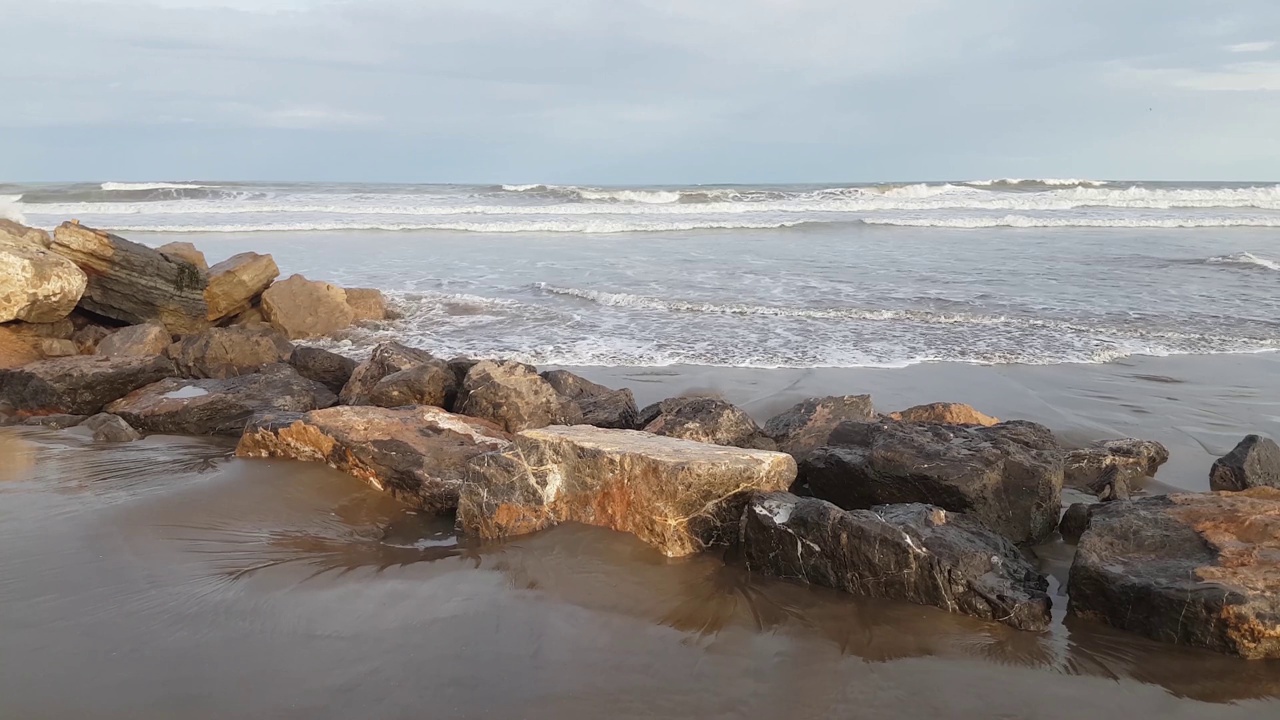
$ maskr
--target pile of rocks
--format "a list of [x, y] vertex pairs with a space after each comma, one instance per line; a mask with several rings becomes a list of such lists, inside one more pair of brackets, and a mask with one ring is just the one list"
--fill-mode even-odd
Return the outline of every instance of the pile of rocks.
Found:
[[[206, 269], [203, 256], [188, 244], [151, 249], [70, 222], [49, 236], [8, 222], [0, 227], [0, 263], [8, 252], [20, 290], [4, 295], [8, 333], [30, 339], [12, 369], [0, 370], [0, 412], [10, 421], [64, 428], [81, 424], [102, 442], [123, 442], [151, 433], [236, 436], [240, 458], [283, 458], [328, 464], [428, 513], [455, 514], [459, 531], [494, 540], [574, 521], [629, 532], [673, 558], [729, 545], [750, 571], [835, 588], [852, 594], [914, 602], [1038, 632], [1051, 622], [1048, 585], [1029, 547], [1060, 534], [1079, 547], [1070, 576], [1070, 612], [1164, 640], [1255, 658], [1280, 656], [1280, 446], [1253, 435], [1213, 466], [1212, 493], [1141, 497], [1141, 486], [1169, 457], [1159, 443], [1124, 438], [1067, 450], [1046, 427], [1023, 421], [1002, 422], [965, 405], [938, 403], [880, 415], [867, 395], [811, 398], [761, 424], [721, 398], [679, 396], [639, 409], [630, 390], [610, 389], [563, 370], [545, 371], [514, 361], [444, 358], [396, 343], [381, 343], [361, 362], [293, 341], [334, 333], [353, 322], [387, 317], [385, 304], [375, 291], [349, 291], [296, 276], [279, 282], [272, 258], [247, 252]], [[1095, 494], [1097, 503], [1073, 505], [1060, 521], [1064, 486]]]

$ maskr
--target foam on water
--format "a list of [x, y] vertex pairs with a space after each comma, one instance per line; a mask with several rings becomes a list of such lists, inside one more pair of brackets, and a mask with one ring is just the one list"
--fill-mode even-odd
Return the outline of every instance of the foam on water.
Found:
[[0, 219], [5, 219], [20, 223], [26, 223], [25, 216], [19, 211], [19, 204], [23, 195], [0, 195]]
[[1280, 271], [1280, 262], [1257, 256], [1252, 253], [1245, 251], [1223, 256], [1217, 256], [1209, 258], [1205, 262], [1209, 264], [1218, 264], [1242, 266], [1257, 269], [1262, 269], [1274, 271]]
[[100, 187], [104, 191], [139, 191], [163, 189], [198, 189], [212, 186], [205, 185], [184, 183], [154, 182], [155, 183], [134, 183], [112, 182], [103, 182]]

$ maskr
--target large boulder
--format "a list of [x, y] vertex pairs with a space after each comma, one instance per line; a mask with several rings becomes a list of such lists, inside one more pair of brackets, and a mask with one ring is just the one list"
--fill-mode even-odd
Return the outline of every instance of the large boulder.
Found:
[[88, 284], [79, 306], [93, 313], [125, 323], [136, 324], [156, 321], [164, 325], [175, 335], [197, 332], [208, 326], [206, 305], [203, 296], [206, 278], [195, 266], [185, 262], [175, 262], [156, 250], [109, 233], [68, 222], [55, 229], [52, 250], [75, 263], [88, 275]]
[[174, 369], [171, 362], [162, 356], [137, 357], [75, 356], [31, 363], [16, 369], [0, 371], [0, 404], [8, 404], [21, 416], [60, 414], [92, 415], [101, 411], [105, 405], [137, 389], [173, 375]]
[[141, 439], [142, 435], [120, 417], [107, 413], [100, 413], [83, 421], [80, 425], [90, 430], [95, 441], [116, 443], [123, 442], [131, 442]]
[[[396, 342], [384, 342], [375, 347], [368, 360], [358, 365], [340, 394], [341, 403], [351, 405], [377, 405], [387, 407], [412, 404], [434, 405], [448, 409], [457, 393], [458, 384], [455, 376], [445, 363], [426, 351], [406, 346]], [[383, 380], [394, 375], [398, 376], [378, 390]], [[422, 402], [406, 396], [406, 392], [416, 398], [429, 399], [433, 402]], [[397, 397], [402, 397], [407, 401], [390, 404]], [[417, 368], [424, 368], [417, 373], [401, 374]], [[380, 402], [374, 402], [376, 392]]]
[[1069, 612], [1164, 642], [1200, 647], [1249, 659], [1280, 659], [1280, 489], [1263, 487], [1236, 492], [1167, 495], [1094, 506], [1074, 559], [1069, 578]]
[[934, 505], [952, 512], [967, 513], [1016, 543], [1037, 542], [1053, 532], [1058, 522], [1063, 475], [1062, 451], [1048, 428], [1019, 420], [987, 428], [891, 422], [843, 423], [831, 434], [829, 447], [820, 448], [802, 462], [800, 472], [812, 495], [848, 510], [865, 509], [884, 504], [919, 503]]
[[292, 343], [280, 332], [270, 325], [253, 325], [211, 328], [199, 334], [188, 336], [168, 347], [167, 352], [183, 377], [223, 379], [256, 372], [266, 366], [287, 362], [295, 351]]
[[1039, 631], [1046, 629], [1051, 620], [1047, 581], [1013, 544], [971, 517], [923, 504], [886, 505], [864, 510], [845, 511], [825, 501], [780, 492], [754, 495], [741, 520], [739, 546], [749, 571], [830, 587], [861, 596], [907, 601], [1003, 623], [1022, 630]]
[[777, 415], [766, 422], [762, 432], [776, 442], [779, 450], [788, 453], [801, 460], [818, 448], [826, 445], [831, 432], [841, 423], [847, 421], [867, 422], [877, 418], [870, 395], [863, 395], [833, 396], [808, 399]]
[[296, 274], [287, 279], [273, 284], [262, 293], [261, 308], [265, 319], [293, 339], [329, 336], [350, 326], [354, 319], [354, 313], [346, 301], [345, 291], [341, 288], [325, 282], [308, 280], [301, 275]]
[[35, 323], [48, 323], [66, 318], [76, 306], [87, 286], [88, 279], [85, 273], [71, 261], [47, 250], [40, 250], [0, 243], [0, 322], [18, 320]]
[[576, 403], [562, 396], [530, 366], [512, 361], [483, 361], [474, 365], [468, 372], [457, 400], [458, 413], [486, 419], [513, 433], [553, 425], [576, 425], [582, 422], [582, 410]]
[[1141, 480], [1154, 474], [1169, 458], [1168, 450], [1159, 442], [1133, 439], [1117, 439], [1098, 442], [1089, 447], [1068, 451], [1064, 457], [1064, 484], [1069, 487], [1091, 491], [1102, 500], [1128, 499], [1132, 490]]
[[0, 217], [0, 247], [20, 248], [30, 250], [48, 250], [52, 244], [49, 234], [43, 230], [26, 226], [6, 218]]
[[325, 463], [431, 513], [451, 513], [456, 507], [467, 464], [478, 455], [508, 448], [511, 440], [503, 431], [486, 421], [455, 415], [436, 407], [424, 406], [391, 409], [365, 406], [342, 406], [311, 412], [296, 418], [270, 420], [249, 427], [241, 439], [235, 454], [244, 458], [282, 458]]
[[126, 356], [145, 357], [165, 354], [173, 338], [166, 327], [158, 323], [147, 323], [123, 328], [107, 335], [96, 346], [95, 353], [104, 356]]
[[289, 359], [289, 363], [304, 377], [319, 382], [327, 387], [336, 394], [341, 392], [350, 380], [358, 364], [354, 360], [338, 354], [318, 348], [306, 346], [296, 346]]
[[154, 433], [197, 435], [241, 435], [252, 416], [274, 412], [303, 412], [332, 406], [337, 398], [323, 385], [303, 378], [287, 365], [266, 367], [261, 373], [223, 379], [197, 379], [169, 378], [141, 388], [106, 406], [106, 411], [119, 416], [135, 428]]
[[246, 252], [230, 257], [207, 270], [207, 284], [204, 290], [204, 296], [208, 310], [207, 319], [214, 322], [249, 311], [255, 299], [267, 289], [279, 274], [278, 268], [271, 255]]
[[546, 380], [559, 395], [576, 403], [582, 411], [582, 424], [615, 429], [635, 429], [638, 413], [633, 393], [628, 389], [615, 390], [592, 382], [565, 370], [554, 370], [541, 373], [541, 377]]
[[710, 397], [681, 397], [667, 399], [649, 406], [640, 411], [637, 423], [645, 432], [700, 442], [754, 449], [777, 450], [776, 444], [764, 434], [752, 418], [739, 408], [723, 400]]
[[346, 288], [345, 291], [347, 304], [351, 307], [355, 321], [380, 321], [388, 319], [390, 315], [387, 302], [381, 290], [366, 288]]
[[160, 253], [172, 261], [189, 263], [206, 274], [209, 269], [205, 255], [190, 242], [171, 242], [156, 248]]
[[556, 426], [520, 432], [512, 449], [479, 457], [472, 463], [458, 505], [458, 526], [466, 532], [492, 539], [534, 532], [562, 522], [574, 521], [631, 533], [668, 556], [685, 556], [731, 540], [750, 491], [783, 490], [795, 479], [795, 461], [782, 453], [729, 448], [628, 430]]
[[890, 419], [903, 422], [932, 424], [992, 426], [1001, 422], [996, 418], [987, 415], [966, 404], [941, 402], [917, 406], [889, 414]]
[[1256, 487], [1280, 487], [1280, 446], [1270, 439], [1255, 435], [1248, 435], [1231, 452], [1217, 460], [1212, 467], [1210, 477], [1211, 488], [1216, 491], [1238, 491]]

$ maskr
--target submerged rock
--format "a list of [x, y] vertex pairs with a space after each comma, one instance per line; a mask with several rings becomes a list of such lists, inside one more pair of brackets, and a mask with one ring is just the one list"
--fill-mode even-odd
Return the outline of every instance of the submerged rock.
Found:
[[164, 326], [157, 323], [150, 323], [126, 327], [109, 334], [96, 344], [95, 354], [105, 356], [136, 357], [147, 357], [165, 354], [172, 340], [170, 333]]
[[261, 306], [262, 312], [267, 321], [282, 331], [291, 339], [300, 339], [329, 336], [350, 326], [354, 319], [354, 313], [347, 303], [345, 291], [340, 287], [321, 281], [310, 281], [298, 273], [287, 279], [273, 284], [262, 293]]
[[375, 347], [368, 360], [358, 365], [340, 394], [341, 403], [349, 405], [376, 405], [386, 407], [415, 404], [432, 405], [448, 409], [452, 405], [458, 390], [456, 377], [446, 364], [426, 351], [406, 346], [396, 342], [384, 342]]
[[1070, 487], [1089, 490], [1103, 500], [1128, 499], [1133, 488], [1143, 479], [1152, 475], [1170, 458], [1167, 449], [1159, 442], [1135, 439], [1104, 440], [1086, 448], [1068, 451], [1064, 458], [1064, 484]]
[[457, 399], [458, 411], [463, 414], [487, 419], [510, 433], [553, 425], [576, 425], [582, 422], [582, 410], [576, 403], [558, 394], [548, 381], [538, 375], [535, 369], [522, 363], [507, 361], [481, 361], [470, 369]]
[[21, 416], [60, 414], [92, 415], [101, 411], [105, 405], [142, 387], [173, 375], [175, 371], [169, 359], [160, 356], [132, 357], [75, 356], [31, 363], [16, 369], [0, 371], [0, 401], [8, 404]]
[[888, 417], [901, 422], [952, 425], [994, 426], [1000, 423], [998, 419], [987, 415], [966, 404], [941, 402], [916, 406], [902, 411], [890, 413]]
[[739, 408], [723, 400], [709, 397], [681, 397], [667, 399], [651, 405], [640, 411], [637, 423], [645, 432], [700, 442], [754, 449], [777, 450], [776, 443], [766, 436], [752, 418]]
[[284, 458], [323, 463], [354, 476], [406, 502], [432, 513], [447, 513], [456, 509], [467, 463], [481, 454], [506, 449], [511, 443], [508, 435], [489, 422], [452, 414], [436, 407], [424, 406], [391, 409], [365, 406], [341, 406], [308, 413], [298, 418], [270, 418], [247, 429], [239, 443], [236, 455], [251, 458]]
[[565, 370], [554, 370], [541, 373], [541, 377], [546, 380], [559, 395], [576, 403], [582, 411], [582, 424], [614, 429], [635, 429], [638, 413], [633, 393], [628, 389], [615, 390], [592, 382]]
[[333, 405], [337, 399], [329, 390], [319, 383], [303, 378], [287, 365], [265, 367], [261, 373], [223, 379], [193, 379], [171, 378], [143, 387], [108, 405], [105, 410], [121, 417], [136, 428], [154, 433], [197, 435], [240, 435], [253, 415], [271, 412], [305, 412]]
[[1095, 506], [1078, 547], [1069, 580], [1069, 613], [1099, 621], [1164, 642], [1200, 647], [1249, 659], [1280, 659], [1280, 489], [1264, 487], [1235, 492], [1169, 495]]
[[335, 393], [340, 393], [350, 380], [357, 364], [353, 359], [315, 347], [297, 346], [293, 351], [288, 362], [304, 377], [321, 383]]
[[82, 425], [91, 431], [95, 441], [116, 443], [123, 442], [131, 442], [141, 439], [141, 434], [120, 417], [107, 413], [100, 413], [84, 421]]
[[223, 379], [258, 372], [262, 367], [288, 362], [294, 351], [294, 346], [283, 334], [270, 325], [251, 325], [211, 328], [199, 334], [188, 336], [168, 347], [168, 353], [183, 377]]
[[1039, 631], [1049, 626], [1051, 601], [1047, 594], [1048, 582], [1013, 544], [971, 517], [923, 504], [886, 505], [866, 510], [845, 511], [828, 502], [781, 493], [756, 494], [742, 515], [739, 544], [746, 566], [752, 571], [829, 587], [862, 596], [907, 601], [1003, 623], [1022, 630]]
[[48, 323], [66, 318], [76, 306], [86, 289], [88, 281], [86, 274], [71, 261], [47, 250], [0, 243], [0, 322], [18, 320], [35, 323]]
[[1217, 460], [1212, 467], [1210, 478], [1211, 489], [1218, 491], [1238, 491], [1256, 487], [1280, 487], [1280, 447], [1272, 440], [1256, 435], [1248, 435], [1231, 452]]
[[251, 311], [255, 300], [267, 289], [279, 274], [278, 267], [271, 256], [250, 252], [235, 255], [207, 269], [208, 281], [203, 293], [208, 309], [208, 320], [215, 322]]
[[762, 432], [777, 443], [778, 449], [802, 460], [819, 447], [826, 445], [831, 432], [841, 423], [847, 421], [873, 421], [876, 417], [871, 395], [832, 396], [808, 399], [777, 415], [766, 422]]
[[919, 503], [935, 505], [952, 512], [967, 513], [1016, 543], [1039, 542], [1057, 527], [1063, 478], [1062, 452], [1051, 432], [1043, 426], [1019, 420], [990, 427], [974, 427], [891, 422], [842, 424], [831, 434], [829, 446], [818, 449], [801, 464], [800, 472], [813, 496], [850, 510], [888, 504]]
[[520, 432], [512, 449], [479, 457], [471, 465], [458, 504], [458, 527], [483, 538], [499, 538], [535, 532], [569, 520], [634, 534], [668, 556], [684, 556], [730, 541], [750, 491], [784, 489], [795, 479], [795, 460], [781, 453], [731, 448], [626, 430], [556, 426]]

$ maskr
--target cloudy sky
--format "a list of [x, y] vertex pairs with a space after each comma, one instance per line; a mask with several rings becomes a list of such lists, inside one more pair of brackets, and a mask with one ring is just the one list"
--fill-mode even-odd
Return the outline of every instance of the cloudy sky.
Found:
[[1280, 180], [1280, 3], [1276, 0], [246, 0], [0, 0], [0, 181], [210, 179], [608, 183], [803, 182], [1034, 177]]

